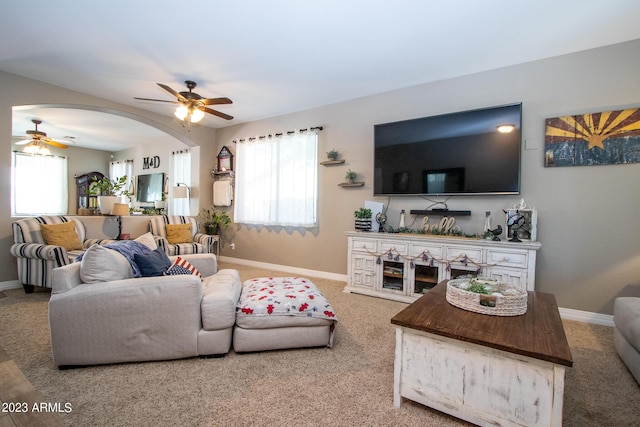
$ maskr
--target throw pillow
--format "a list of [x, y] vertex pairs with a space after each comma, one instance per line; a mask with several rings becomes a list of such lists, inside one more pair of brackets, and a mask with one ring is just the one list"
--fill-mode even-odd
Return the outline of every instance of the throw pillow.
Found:
[[172, 244], [185, 243], [190, 243], [193, 241], [191, 231], [191, 224], [166, 224], [166, 232], [168, 243]]
[[142, 277], [147, 277], [162, 276], [172, 263], [162, 248], [157, 248], [154, 250], [144, 254], [134, 254], [134, 261], [140, 270]]
[[180, 257], [178, 257], [174, 262], [167, 270], [165, 274], [168, 275], [179, 275], [190, 274], [194, 275], [203, 280], [202, 276], [200, 273], [192, 264]]
[[95, 243], [83, 254], [80, 269], [80, 278], [83, 283], [94, 283], [134, 278], [134, 274], [133, 270], [128, 260], [121, 254], [114, 250], [106, 248]]
[[75, 228], [75, 220], [58, 224], [42, 224], [40, 225], [43, 238], [48, 245], [63, 246], [67, 251], [75, 250], [79, 250], [83, 249], [82, 243], [80, 242], [79, 237]]
[[151, 232], [148, 232], [144, 234], [133, 240], [140, 243], [146, 245], [149, 249], [153, 250], [157, 249], [157, 245], [153, 236]]

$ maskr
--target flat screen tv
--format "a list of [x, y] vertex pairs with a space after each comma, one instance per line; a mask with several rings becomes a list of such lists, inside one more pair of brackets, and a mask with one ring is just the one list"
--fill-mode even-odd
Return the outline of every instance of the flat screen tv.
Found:
[[406, 195], [464, 195], [519, 194], [520, 186], [522, 103], [473, 110], [374, 125], [374, 194], [379, 196]]
[[152, 174], [138, 175], [137, 179], [136, 198], [137, 202], [153, 202], [162, 200], [162, 194], [164, 182], [164, 173], [156, 173]]

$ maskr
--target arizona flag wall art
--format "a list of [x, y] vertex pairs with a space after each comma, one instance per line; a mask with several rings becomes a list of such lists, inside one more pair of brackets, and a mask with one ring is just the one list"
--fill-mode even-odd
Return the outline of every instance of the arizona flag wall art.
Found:
[[640, 162], [640, 108], [569, 116], [546, 119], [545, 142], [545, 167], [600, 165], [636, 163]]

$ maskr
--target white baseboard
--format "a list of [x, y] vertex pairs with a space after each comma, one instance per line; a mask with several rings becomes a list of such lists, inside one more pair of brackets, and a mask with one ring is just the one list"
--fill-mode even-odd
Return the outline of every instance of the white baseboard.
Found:
[[2, 291], [12, 289], [22, 288], [22, 286], [18, 280], [10, 280], [12, 281], [8, 281], [0, 282], [0, 291]]
[[[306, 276], [322, 278], [344, 282], [347, 283], [347, 275], [300, 268], [283, 265], [274, 264], [223, 256], [218, 256], [220, 261], [261, 268], [286, 272], [301, 276]], [[612, 327], [614, 326], [613, 317], [614, 316], [565, 308], [559, 308], [561, 318], [571, 320], [595, 324]], [[0, 291], [21, 288], [21, 284], [16, 280], [0, 282]]]
[[230, 257], [224, 256], [218, 256], [219, 260], [221, 261], [271, 270], [275, 270], [294, 274], [300, 276], [308, 276], [322, 278], [344, 282], [347, 283], [347, 275], [315, 270], [305, 269], [290, 266], [267, 263]]
[[613, 316], [596, 313], [577, 310], [564, 308], [559, 308], [560, 316], [564, 319], [571, 320], [588, 323], [612, 327], [614, 326]]
[[[274, 264], [255, 261], [223, 256], [219, 256], [220, 261], [228, 262], [243, 265], [262, 268], [270, 270], [275, 270], [292, 273], [297, 275], [323, 278], [345, 282], [347, 282], [347, 275], [314, 270], [304, 269], [283, 265]], [[559, 308], [561, 318], [565, 319], [613, 327], [614, 325], [613, 316], [565, 308]]]

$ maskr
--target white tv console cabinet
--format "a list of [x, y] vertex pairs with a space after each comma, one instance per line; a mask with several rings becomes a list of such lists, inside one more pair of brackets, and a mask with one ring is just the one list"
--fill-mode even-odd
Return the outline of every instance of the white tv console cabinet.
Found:
[[433, 235], [362, 232], [345, 232], [348, 238], [348, 284], [343, 291], [379, 297], [409, 303], [413, 302], [442, 280], [468, 275], [487, 277], [493, 278], [528, 291], [533, 291], [535, 287], [535, 276], [536, 254], [541, 247], [539, 242], [516, 242], [432, 236]]

